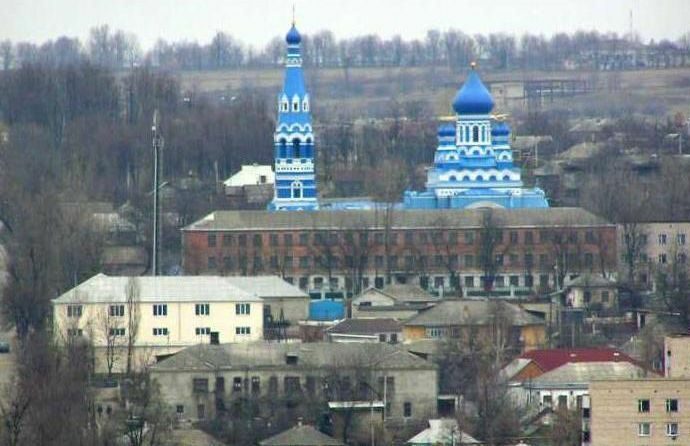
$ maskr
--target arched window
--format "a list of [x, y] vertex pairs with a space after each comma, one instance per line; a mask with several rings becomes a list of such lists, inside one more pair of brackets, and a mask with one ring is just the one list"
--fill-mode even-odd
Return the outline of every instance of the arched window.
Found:
[[480, 155], [481, 153], [479, 149], [476, 149], [472, 150], [472, 155]]
[[510, 176], [508, 175], [504, 175], [502, 179], [504, 180], [502, 181], [510, 181]]
[[496, 176], [493, 176], [493, 175], [489, 177], [489, 181], [495, 181], [497, 180]]
[[281, 111], [284, 112], [288, 112], [289, 110], [289, 106], [288, 102], [286, 98], [284, 98], [281, 103]]
[[479, 175], [476, 177], [476, 181], [484, 181], [484, 179], [482, 175]]
[[300, 142], [299, 138], [295, 138], [292, 140], [293, 148], [293, 158], [301, 158], [300, 143]]
[[475, 126], [472, 127], [472, 142], [479, 142], [479, 127], [475, 125]]
[[466, 176], [463, 176], [462, 181], [470, 181], [470, 177], [468, 175], [464, 175]]
[[465, 136], [464, 140], [465, 142], [469, 142], [469, 126], [465, 126], [464, 131]]
[[302, 105], [302, 109], [304, 112], [308, 112], [309, 110], [309, 103], [307, 99], [304, 99]]
[[448, 180], [449, 181], [453, 182], [457, 181], [457, 180], [456, 176], [453, 175], [449, 177]]
[[280, 142], [279, 155], [280, 158], [286, 158], [287, 156], [287, 141], [285, 138], [281, 138], [279, 142]]
[[293, 181], [291, 185], [291, 197], [294, 198], [302, 198], [302, 183], [299, 181]]

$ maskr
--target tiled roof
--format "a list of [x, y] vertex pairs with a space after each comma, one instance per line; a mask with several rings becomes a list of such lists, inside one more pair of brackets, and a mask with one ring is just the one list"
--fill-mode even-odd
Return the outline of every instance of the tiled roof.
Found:
[[512, 321], [513, 326], [540, 325], [546, 324], [543, 320], [533, 315], [516, 305], [502, 301], [476, 300], [445, 300], [431, 308], [409, 319], [404, 325], [409, 326], [441, 327], [460, 326], [479, 326], [488, 324], [496, 312], [501, 311]]
[[[184, 228], [184, 231], [242, 230], [319, 229], [330, 229], [335, 230], [369, 228], [385, 228], [385, 213], [377, 209], [370, 210], [269, 212], [265, 211], [216, 211]], [[498, 227], [585, 227], [611, 225], [607, 221], [581, 208], [562, 208], [528, 209], [491, 209], [493, 220]], [[438, 210], [395, 210], [392, 214], [391, 227], [397, 229], [410, 228], [429, 229], [452, 228], [482, 228], [485, 209], [442, 209]]]
[[319, 431], [315, 428], [309, 425], [298, 425], [260, 442], [260, 446], [343, 446], [343, 443]]
[[241, 277], [219, 276], [145, 276], [134, 277], [97, 274], [52, 301], [59, 304], [75, 302], [92, 303], [125, 302], [127, 298], [127, 283], [134, 278], [140, 292], [138, 301], [145, 302], [165, 301], [169, 302], [206, 301], [260, 301], [260, 297], [307, 297], [307, 295], [296, 287], [274, 276]]
[[402, 329], [402, 324], [394, 318], [361, 318], [359, 319], [346, 319], [334, 326], [328, 329], [328, 333], [335, 334], [371, 334], [395, 332], [400, 332]]
[[[260, 341], [254, 342], [214, 345], [198, 345], [187, 348], [153, 366], [153, 370], [160, 371], [241, 369], [246, 368], [282, 369], [289, 367], [312, 369], [331, 366], [335, 367], [362, 366], [383, 369], [434, 369], [434, 365], [397, 346], [384, 343], [332, 343], [328, 342], [306, 343], [277, 343]], [[298, 357], [296, 365], [286, 365], [286, 356], [294, 356]]]
[[579, 349], [554, 349], [534, 350], [519, 356], [524, 359], [529, 359], [535, 362], [543, 372], [548, 372], [565, 364], [570, 363], [601, 362], [624, 362], [635, 363], [634, 359], [623, 353], [611, 348], [583, 348]]

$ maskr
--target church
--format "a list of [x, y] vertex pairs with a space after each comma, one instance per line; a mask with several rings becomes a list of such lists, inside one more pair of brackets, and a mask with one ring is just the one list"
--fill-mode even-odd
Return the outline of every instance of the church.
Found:
[[[504, 121], [491, 115], [494, 105], [491, 95], [481, 80], [473, 64], [469, 75], [451, 103], [456, 116], [454, 125], [441, 125], [438, 131], [438, 146], [435, 153], [433, 167], [428, 171], [425, 191], [405, 191], [402, 203], [394, 204], [397, 209], [546, 208], [548, 203], [543, 190], [536, 188], [524, 188], [519, 167], [514, 166], [510, 143], [510, 128]], [[294, 23], [286, 36], [287, 48], [284, 83], [277, 99], [278, 116], [274, 139], [275, 176], [274, 199], [269, 205], [269, 210], [306, 211], [322, 209], [341, 210], [360, 210], [376, 208], [376, 203], [362, 200], [348, 204], [347, 200], [321, 207], [318, 200], [315, 167], [315, 149], [309, 104], [310, 98], [305, 86], [300, 47], [301, 37]]]

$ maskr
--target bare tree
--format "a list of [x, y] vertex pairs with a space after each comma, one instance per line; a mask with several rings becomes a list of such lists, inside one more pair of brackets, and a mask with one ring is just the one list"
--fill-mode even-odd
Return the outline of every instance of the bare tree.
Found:
[[26, 418], [31, 402], [31, 396], [30, 392], [26, 392], [24, 386], [18, 385], [14, 383], [11, 385], [7, 385], [4, 390], [2, 399], [0, 399], [0, 412], [4, 427], [2, 434], [3, 444], [10, 446], [17, 446], [21, 444], [22, 435], [26, 424]]
[[110, 379], [115, 363], [119, 360], [122, 344], [122, 336], [119, 335], [119, 331], [124, 328], [120, 317], [112, 312], [116, 310], [109, 308], [103, 308], [98, 315], [97, 323], [100, 335], [105, 342], [105, 359], [108, 376]]
[[126, 303], [126, 315], [127, 319], [126, 334], [127, 347], [126, 356], [127, 360], [126, 365], [126, 374], [129, 376], [132, 372], [134, 351], [140, 324], [140, 286], [137, 278], [132, 277], [127, 280], [125, 289]]

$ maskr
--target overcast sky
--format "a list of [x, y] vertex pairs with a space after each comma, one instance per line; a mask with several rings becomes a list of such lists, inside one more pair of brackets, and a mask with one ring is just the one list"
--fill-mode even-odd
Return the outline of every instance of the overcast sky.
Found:
[[298, 28], [306, 34], [329, 28], [339, 38], [372, 33], [387, 37], [399, 34], [405, 39], [422, 38], [429, 28], [443, 29], [456, 28], [470, 34], [501, 31], [516, 34], [528, 32], [550, 35], [559, 31], [571, 32], [580, 29], [627, 33], [630, 25], [629, 13], [633, 11], [633, 28], [645, 39], [676, 38], [690, 30], [690, 0], [293, 0], [0, 0], [0, 39], [40, 42], [63, 35], [76, 36], [85, 41], [89, 29], [95, 25], [104, 24], [136, 34], [143, 49], [149, 49], [158, 38], [174, 41], [186, 39], [207, 43], [216, 31], [222, 30], [255, 47], [262, 47], [275, 35], [284, 34], [290, 24], [293, 4], [295, 4]]

